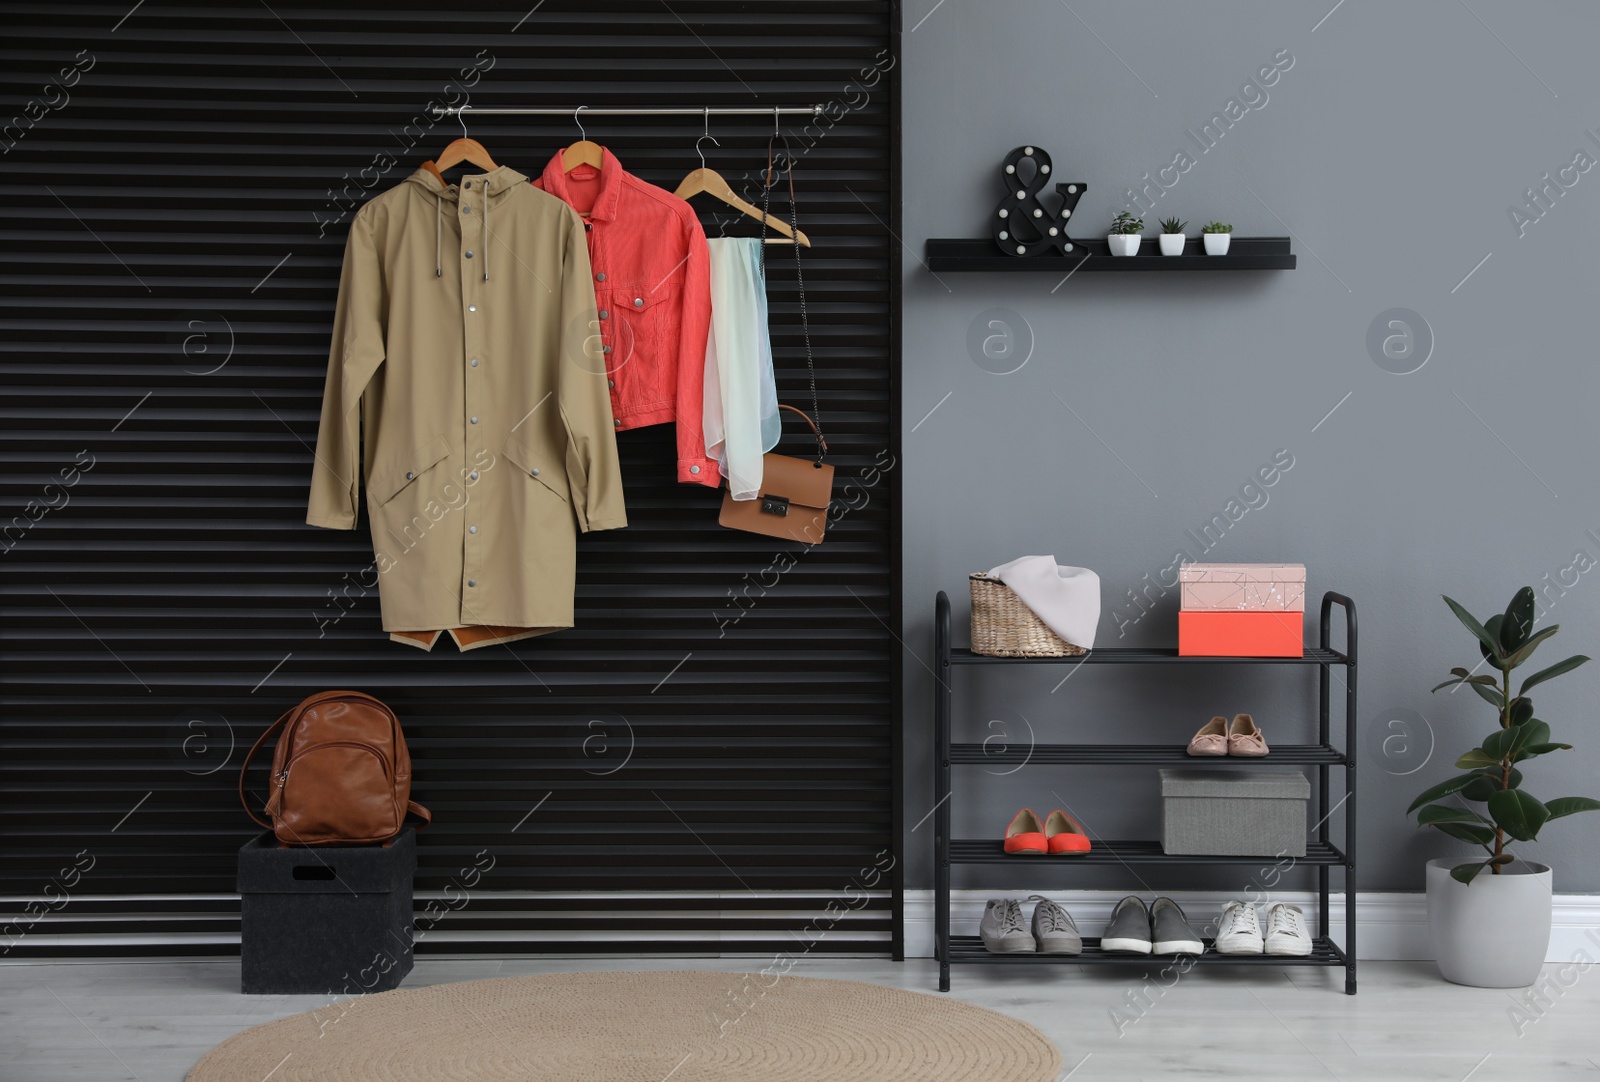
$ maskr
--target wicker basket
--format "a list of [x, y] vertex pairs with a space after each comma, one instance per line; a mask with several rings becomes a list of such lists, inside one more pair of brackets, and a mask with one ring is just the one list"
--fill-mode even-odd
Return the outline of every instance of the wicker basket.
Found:
[[1087, 652], [1084, 648], [1065, 641], [1051, 629], [1004, 583], [983, 573], [969, 575], [972, 614], [971, 621], [972, 652], [976, 654], [1005, 657], [1061, 657], [1082, 655]]

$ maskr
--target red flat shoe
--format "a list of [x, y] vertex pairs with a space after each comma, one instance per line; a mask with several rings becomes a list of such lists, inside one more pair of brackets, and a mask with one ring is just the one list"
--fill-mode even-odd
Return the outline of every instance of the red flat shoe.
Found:
[[1052, 855], [1079, 855], [1089, 852], [1091, 848], [1090, 840], [1080, 824], [1060, 808], [1049, 813], [1044, 824], [1048, 853]]
[[1045, 855], [1048, 851], [1048, 845], [1044, 829], [1036, 813], [1031, 808], [1024, 808], [1018, 812], [1007, 828], [1004, 843], [1004, 851], [1009, 854], [1028, 855]]

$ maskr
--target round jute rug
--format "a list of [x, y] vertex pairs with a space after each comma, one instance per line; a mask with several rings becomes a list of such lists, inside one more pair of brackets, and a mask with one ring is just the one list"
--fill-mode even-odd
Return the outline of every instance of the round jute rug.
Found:
[[671, 971], [582, 973], [472, 981], [358, 997], [248, 1030], [210, 1051], [188, 1075], [189, 1082], [474, 1082], [964, 1082], [1051, 1082], [1061, 1069], [1061, 1058], [1050, 1042], [1031, 1025], [959, 1001], [869, 984], [787, 976]]

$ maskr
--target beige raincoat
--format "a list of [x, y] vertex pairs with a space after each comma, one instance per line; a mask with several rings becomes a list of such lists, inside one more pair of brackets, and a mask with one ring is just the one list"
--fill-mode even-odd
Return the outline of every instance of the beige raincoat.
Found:
[[384, 628], [398, 639], [428, 648], [445, 629], [466, 649], [572, 626], [576, 533], [627, 525], [584, 226], [574, 210], [506, 167], [448, 186], [423, 169], [367, 203], [353, 219], [344, 259], [307, 518], [310, 525], [351, 530], [357, 522], [357, 477], [365, 477]]

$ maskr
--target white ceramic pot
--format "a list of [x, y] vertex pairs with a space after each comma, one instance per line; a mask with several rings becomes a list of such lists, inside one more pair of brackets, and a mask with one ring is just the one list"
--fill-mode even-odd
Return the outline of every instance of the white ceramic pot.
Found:
[[1107, 237], [1110, 250], [1112, 256], [1133, 256], [1137, 254], [1140, 244], [1141, 236], [1137, 234], [1112, 234]]
[[1206, 255], [1217, 256], [1228, 254], [1231, 241], [1231, 234], [1221, 233], [1208, 233], [1203, 235]]
[[1164, 233], [1159, 235], [1160, 249], [1163, 256], [1175, 256], [1183, 254], [1186, 237], [1183, 233], [1170, 234]]
[[1520, 860], [1498, 876], [1485, 869], [1468, 885], [1451, 878], [1450, 869], [1463, 861], [1455, 859], [1429, 860], [1426, 870], [1428, 925], [1433, 952], [1442, 976], [1453, 983], [1486, 988], [1528, 987], [1537, 979], [1548, 949], [1552, 924], [1552, 875], [1550, 867]]

